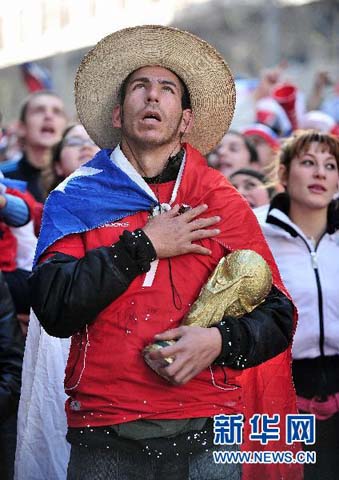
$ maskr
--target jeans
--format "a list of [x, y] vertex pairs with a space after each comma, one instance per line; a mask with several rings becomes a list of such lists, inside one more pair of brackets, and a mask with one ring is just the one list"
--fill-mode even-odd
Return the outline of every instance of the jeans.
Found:
[[180, 480], [241, 480], [241, 463], [223, 464], [215, 464], [212, 451], [232, 451], [240, 449], [235, 445], [214, 445], [213, 419], [209, 418], [201, 430], [187, 431], [173, 436], [134, 440], [120, 436], [108, 427], [97, 435], [89, 428], [83, 428], [80, 437], [67, 437], [72, 444], [67, 480]]
[[[88, 448], [72, 445], [67, 480], [182, 480], [241, 480], [241, 464], [214, 464], [212, 451], [180, 456], [180, 452], [176, 455], [167, 456], [164, 461], [160, 455], [148, 455], [142, 452], [137, 455], [122, 451], [112, 451], [99, 448]], [[221, 450], [231, 450], [237, 448], [233, 446], [223, 446]], [[214, 450], [219, 449], [215, 446]]]

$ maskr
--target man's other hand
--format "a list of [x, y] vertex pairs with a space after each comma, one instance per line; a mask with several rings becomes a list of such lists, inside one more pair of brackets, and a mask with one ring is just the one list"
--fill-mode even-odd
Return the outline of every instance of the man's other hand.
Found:
[[165, 377], [172, 383], [178, 385], [185, 384], [203, 370], [210, 366], [219, 355], [222, 347], [222, 339], [219, 331], [216, 327], [207, 328], [191, 326], [182, 326], [177, 328], [169, 330], [155, 336], [155, 340], [177, 340], [175, 344], [150, 353], [150, 358], [157, 360], [171, 357], [175, 360], [170, 365], [161, 369], [161, 375]]

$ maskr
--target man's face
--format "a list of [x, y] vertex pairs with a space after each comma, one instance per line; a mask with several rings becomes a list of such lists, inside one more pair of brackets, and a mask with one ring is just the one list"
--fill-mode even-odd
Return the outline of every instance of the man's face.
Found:
[[61, 99], [55, 96], [46, 94], [42, 94], [32, 98], [29, 102], [26, 113], [25, 120], [21, 125], [21, 135], [23, 136], [25, 144], [34, 148], [41, 147], [50, 148], [61, 139], [62, 132], [66, 126], [66, 117], [63, 103]]
[[147, 146], [162, 146], [180, 141], [181, 134], [187, 131], [190, 125], [191, 109], [182, 110], [182, 87], [180, 81], [176, 75], [165, 68], [157, 66], [147, 66], [136, 70], [131, 76], [127, 84], [125, 98], [122, 106], [116, 106], [113, 112], [113, 126], [122, 130], [122, 137], [137, 144]]

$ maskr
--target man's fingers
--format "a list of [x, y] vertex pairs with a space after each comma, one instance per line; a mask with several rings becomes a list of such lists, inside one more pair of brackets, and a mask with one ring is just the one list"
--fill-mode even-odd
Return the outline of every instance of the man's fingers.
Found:
[[186, 220], [189, 222], [190, 222], [196, 217], [200, 215], [207, 210], [208, 206], [206, 204], [202, 204], [189, 210], [181, 215], [181, 218]]
[[213, 252], [209, 249], [197, 244], [191, 244], [187, 252], [187, 253], [191, 253], [205, 255], [211, 255], [212, 253]]
[[160, 349], [158, 349], [149, 353], [149, 357], [153, 360], [157, 360], [167, 358], [169, 357], [174, 358], [178, 350], [175, 346], [167, 346], [169, 347], [164, 347]]
[[220, 234], [220, 229], [208, 229], [204, 230], [196, 230], [190, 233], [190, 240], [191, 242], [203, 239], [210, 238], [219, 234]]
[[177, 327], [179, 328], [170, 329], [164, 332], [155, 335], [155, 340], [173, 340], [177, 339], [181, 337], [183, 333], [182, 331], [182, 327]]
[[173, 217], [177, 216], [180, 208], [180, 207], [178, 204], [176, 205], [167, 212], [166, 212], [161, 215], [167, 215], [169, 217]]
[[191, 222], [190, 223], [190, 227], [194, 230], [204, 229], [205, 228], [213, 225], [218, 222], [222, 219], [218, 216], [214, 216], [212, 217], [202, 218], [194, 220]]
[[168, 366], [163, 368], [164, 373], [171, 383], [179, 385], [186, 383], [194, 376], [195, 371], [191, 364], [186, 362], [182, 362], [176, 359], [172, 364]]

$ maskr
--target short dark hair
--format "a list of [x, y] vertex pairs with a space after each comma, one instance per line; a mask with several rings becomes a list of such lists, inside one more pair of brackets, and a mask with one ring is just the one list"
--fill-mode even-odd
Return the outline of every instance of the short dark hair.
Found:
[[[168, 69], [170, 71], [177, 77], [179, 81], [182, 88], [182, 92], [181, 105], [183, 110], [187, 109], [191, 109], [191, 101], [189, 91], [186, 85], [179, 75], [178, 75], [174, 72], [172, 70]], [[134, 70], [124, 79], [119, 89], [118, 96], [118, 100], [120, 105], [123, 105], [124, 100], [125, 100], [128, 83], [131, 77], [136, 70]]]
[[255, 178], [261, 182], [266, 189], [268, 193], [269, 199], [272, 199], [273, 197], [276, 193], [276, 189], [273, 183], [269, 181], [265, 175], [261, 172], [248, 168], [242, 168], [235, 171], [229, 176], [229, 180], [232, 181], [233, 177], [237, 175], [244, 175], [249, 176]]
[[78, 123], [73, 123], [68, 125], [63, 132], [62, 137], [59, 142], [56, 143], [52, 148], [52, 155], [51, 164], [54, 178], [51, 186], [50, 191], [56, 188], [65, 178], [56, 173], [56, 164], [59, 164], [61, 160], [61, 152], [63, 148], [65, 138], [70, 131], [75, 127], [82, 124]]
[[280, 163], [286, 167], [287, 172], [289, 172], [291, 162], [294, 158], [299, 156], [308, 151], [311, 143], [315, 142], [322, 145], [326, 149], [328, 150], [330, 154], [334, 156], [336, 160], [339, 169], [339, 139], [333, 135], [313, 130], [306, 130], [304, 131], [297, 131], [293, 136], [289, 138], [283, 143], [279, 157]]
[[40, 90], [30, 94], [30, 95], [26, 97], [21, 106], [19, 116], [19, 120], [23, 123], [25, 123], [26, 119], [27, 111], [30, 103], [33, 99], [43, 95], [49, 95], [59, 99], [62, 100], [60, 96], [56, 93], [52, 91], [48, 90]]

